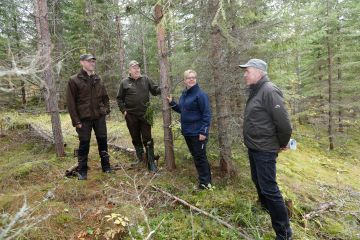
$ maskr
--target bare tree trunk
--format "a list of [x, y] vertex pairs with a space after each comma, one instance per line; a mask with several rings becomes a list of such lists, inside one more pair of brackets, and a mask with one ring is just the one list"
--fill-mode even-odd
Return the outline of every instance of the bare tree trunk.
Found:
[[[119, 55], [119, 61], [120, 75], [122, 79], [126, 78], [127, 74], [125, 67], [125, 52], [123, 38], [123, 33], [122, 29], [121, 20], [119, 14], [117, 13], [115, 17], [117, 30], [118, 45]], [[119, 7], [119, 0], [115, 0], [114, 2], [117, 10]]]
[[[342, 111], [343, 113], [342, 100], [342, 70], [341, 68], [342, 60], [339, 55], [339, 57], [337, 57], [337, 72], [338, 94], [338, 130], [339, 132], [343, 132], [344, 131], [343, 126], [343, 116]], [[337, 35], [338, 37], [337, 42], [338, 52], [341, 52], [341, 21], [339, 16], [338, 18], [338, 22], [339, 20], [337, 31]]]
[[[215, 87], [216, 114], [217, 122], [218, 137], [220, 152], [220, 168], [224, 173], [228, 175], [232, 175], [235, 173], [235, 169], [233, 165], [231, 157], [232, 155], [231, 147], [231, 143], [228, 132], [227, 133], [229, 124], [228, 125], [229, 114], [228, 107], [226, 103], [226, 98], [225, 85], [222, 78], [221, 69], [221, 59], [223, 59], [222, 52], [221, 37], [222, 39], [221, 33], [219, 28], [216, 24], [212, 26], [211, 38], [212, 46], [212, 53], [211, 57], [212, 63], [213, 83]], [[215, 16], [217, 9], [218, 4], [218, 0], [213, 0], [209, 2], [209, 12], [213, 13], [212, 16]]]
[[143, 67], [145, 75], [148, 75], [147, 64], [146, 48], [145, 44], [145, 40], [144, 31], [141, 30], [140, 33], [141, 31], [141, 41], [142, 49], [143, 63]]
[[38, 30], [41, 30], [38, 33], [40, 44], [41, 59], [41, 63], [44, 68], [44, 84], [46, 89], [45, 98], [46, 96], [47, 109], [50, 114], [51, 118], [53, 136], [55, 141], [55, 148], [57, 156], [65, 156], [64, 145], [62, 133], [61, 129], [61, 125], [55, 86], [52, 72], [51, 55], [51, 43], [49, 30], [48, 19], [48, 15], [47, 0], [36, 0], [36, 6], [38, 15], [35, 17], [39, 19], [39, 26]]
[[[93, 2], [89, 0], [88, 0], [86, 1], [85, 2], [85, 14], [86, 18], [89, 23], [89, 25], [93, 32], [95, 31], [95, 28], [96, 24], [94, 18]], [[88, 45], [87, 48], [91, 50], [91, 53], [96, 55], [96, 41], [95, 36], [88, 41]]]
[[[326, 40], [328, 55], [327, 59], [328, 65], [328, 105], [329, 109], [328, 114], [328, 133], [329, 145], [329, 149], [332, 150], [334, 149], [334, 144], [333, 139], [334, 141], [333, 132], [333, 110], [332, 112], [333, 104], [332, 81], [332, 70], [333, 66], [332, 59], [332, 50], [330, 40], [330, 34], [331, 34], [329, 30], [327, 30], [327, 35]], [[329, 1], [327, 1], [327, 17], [329, 14]]]
[[162, 6], [156, 3], [154, 10], [155, 16], [156, 30], [157, 40], [158, 52], [160, 67], [160, 80], [162, 104], [163, 120], [164, 134], [165, 156], [166, 167], [170, 170], [176, 169], [174, 154], [173, 145], [173, 139], [171, 127], [171, 110], [169, 106], [167, 98], [170, 94], [171, 87], [169, 81], [169, 75], [168, 70], [169, 64], [167, 56], [168, 52], [165, 38], [166, 34], [164, 26], [162, 22], [163, 13], [162, 10]]

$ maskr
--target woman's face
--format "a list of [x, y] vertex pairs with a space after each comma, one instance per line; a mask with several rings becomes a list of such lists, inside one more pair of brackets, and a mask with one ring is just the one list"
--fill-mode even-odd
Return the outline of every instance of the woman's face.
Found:
[[188, 89], [194, 86], [195, 84], [196, 86], [196, 82], [197, 82], [195, 73], [190, 73], [185, 77], [184, 82], [187, 89]]

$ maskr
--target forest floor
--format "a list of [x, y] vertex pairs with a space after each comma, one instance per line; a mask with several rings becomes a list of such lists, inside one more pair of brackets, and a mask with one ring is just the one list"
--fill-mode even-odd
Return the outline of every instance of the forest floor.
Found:
[[[269, 215], [256, 204], [256, 192], [251, 180], [245, 147], [234, 146], [233, 159], [239, 174], [231, 178], [224, 177], [219, 170], [216, 141], [210, 141], [208, 155], [212, 168], [214, 189], [199, 191], [197, 187], [196, 170], [179, 131], [175, 129], [175, 150], [177, 170], [170, 172], [165, 169], [163, 158], [160, 158], [158, 174], [151, 174], [143, 168], [131, 169], [128, 164], [135, 159], [132, 155], [110, 150], [111, 163], [122, 167], [113, 174], [102, 174], [94, 134], [92, 138], [89, 160], [90, 168], [87, 181], [79, 181], [75, 178], [64, 178], [64, 171], [76, 163], [73, 152], [77, 145], [76, 133], [71, 124], [68, 114], [61, 114], [62, 127], [66, 148], [66, 157], [59, 158], [55, 156], [53, 147], [33, 134], [26, 126], [31, 123], [47, 131], [51, 129], [49, 117], [44, 114], [33, 112], [6, 111], [1, 113], [0, 162], [0, 209], [2, 214], [0, 224], [0, 238], [6, 239], [19, 233], [18, 239], [151, 239], [222, 239], [245, 239], [244, 234], [250, 239], [274, 239]], [[291, 224], [294, 232], [294, 239], [360, 239], [360, 138], [359, 127], [348, 128], [342, 145], [335, 151], [326, 151], [326, 135], [317, 135], [309, 125], [296, 125], [293, 137], [298, 141], [297, 150], [280, 153], [278, 160], [278, 182], [284, 197], [292, 206]], [[123, 117], [114, 112], [108, 120], [108, 137], [110, 142], [123, 146], [132, 148], [131, 142]], [[162, 121], [159, 117], [155, 123], [153, 131], [156, 152], [163, 156], [163, 144]], [[230, 228], [216, 220], [183, 205], [153, 187], [154, 186], [184, 200], [190, 204], [228, 223]]]

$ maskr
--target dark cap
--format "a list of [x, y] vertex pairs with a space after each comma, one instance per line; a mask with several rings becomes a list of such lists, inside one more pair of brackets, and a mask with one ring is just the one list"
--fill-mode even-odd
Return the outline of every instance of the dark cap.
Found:
[[140, 65], [139, 62], [138, 62], [135, 60], [131, 60], [129, 63], [129, 68], [136, 65]]
[[96, 60], [96, 58], [91, 54], [83, 54], [81, 55], [80, 56], [80, 60], [82, 61], [86, 61], [91, 59]]
[[260, 59], [250, 59], [246, 64], [240, 65], [238, 66], [242, 68], [253, 67], [259, 69], [265, 72], [267, 72], [267, 63], [264, 61]]

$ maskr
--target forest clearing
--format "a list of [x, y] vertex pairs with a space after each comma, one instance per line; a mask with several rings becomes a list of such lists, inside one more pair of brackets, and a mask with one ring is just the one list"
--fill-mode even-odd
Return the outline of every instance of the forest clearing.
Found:
[[[75, 239], [79, 240], [102, 239], [112, 240], [119, 239], [248, 239], [349, 240], [360, 239], [360, 78], [360, 4], [358, 0], [304, 0], [300, 1], [256, 0], [158, 0], [1, 0], [0, 8], [0, 239]], [[258, 184], [254, 176], [254, 166], [250, 154], [252, 150], [271, 155], [271, 168], [276, 179], [269, 181], [281, 190], [280, 202], [293, 234], [278, 235], [274, 227], [274, 219], [269, 207], [263, 204]], [[279, 100], [271, 107], [261, 105], [256, 126], [249, 119], [250, 100], [271, 103], [273, 99]], [[129, 124], [141, 119], [153, 135], [139, 141], [133, 133], [143, 127], [136, 127], [129, 133]], [[141, 105], [138, 119], [131, 120], [129, 99], [125, 96], [137, 83], [140, 90], [136, 90], [131, 100]], [[198, 161], [194, 156], [199, 152], [206, 157], [208, 182], [201, 184]], [[260, 143], [268, 142], [276, 146], [269, 150], [248, 147], [250, 134], [256, 135]], [[88, 122], [103, 120], [89, 141], [83, 131]], [[275, 94], [254, 100], [261, 88], [260, 82]], [[194, 90], [189, 109], [187, 117], [184, 98]], [[284, 151], [290, 136], [297, 148]], [[280, 130], [283, 126], [287, 131], [280, 144]], [[183, 121], [185, 116], [192, 120], [191, 124]], [[281, 117], [272, 113], [281, 110]], [[205, 118], [197, 118], [199, 111]]]

